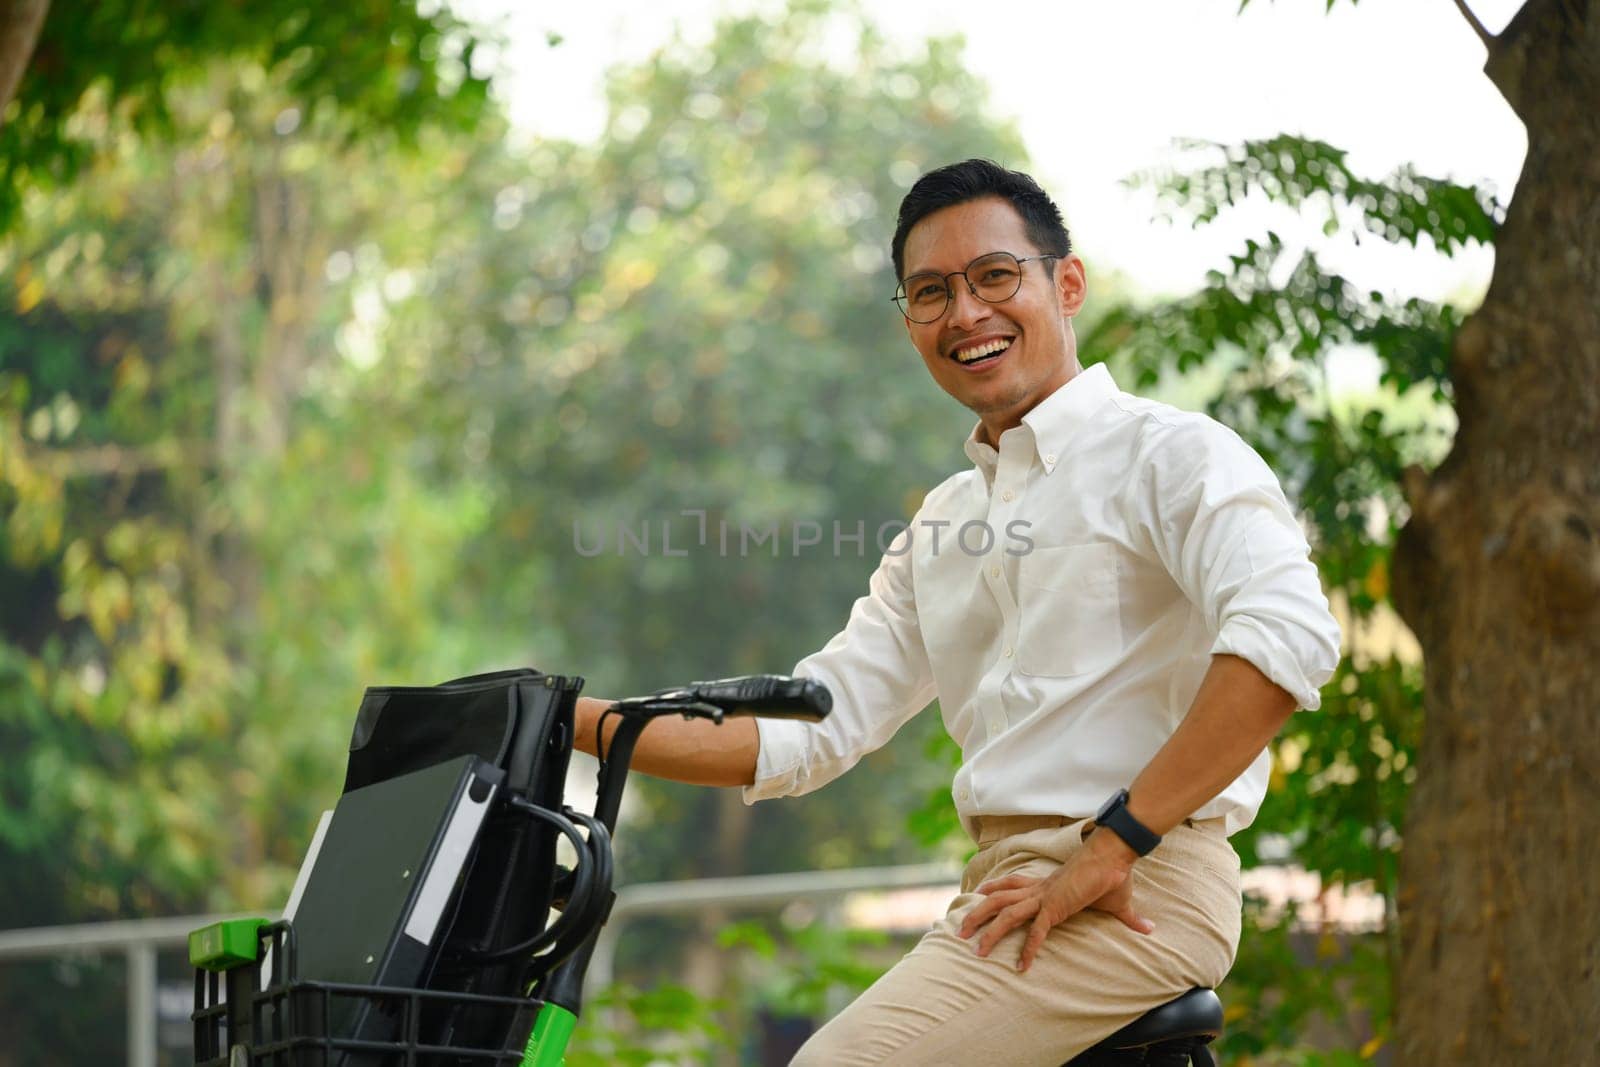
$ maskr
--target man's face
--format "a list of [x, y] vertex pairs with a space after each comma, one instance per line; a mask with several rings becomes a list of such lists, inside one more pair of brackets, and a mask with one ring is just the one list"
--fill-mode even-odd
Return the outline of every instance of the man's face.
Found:
[[[1061, 260], [1024, 262], [1020, 288], [1012, 299], [993, 305], [977, 298], [959, 276], [948, 279], [953, 296], [943, 317], [926, 324], [906, 322], [910, 337], [939, 387], [980, 417], [991, 444], [1039, 402], [1077, 373], [1075, 341], [1069, 322], [1084, 301], [1085, 283], [1082, 262], [1074, 254]], [[1007, 200], [992, 196], [944, 208], [919, 221], [908, 234], [904, 250], [904, 274], [962, 272], [973, 259], [1001, 250], [1024, 260], [1041, 254], [1028, 238], [1022, 218]], [[973, 352], [986, 346], [1000, 350], [973, 360]]]

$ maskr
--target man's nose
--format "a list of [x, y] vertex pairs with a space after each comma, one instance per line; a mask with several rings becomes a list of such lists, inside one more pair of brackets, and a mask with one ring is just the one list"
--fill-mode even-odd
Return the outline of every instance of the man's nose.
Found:
[[970, 285], [963, 277], [959, 282], [952, 279], [950, 304], [948, 320], [952, 327], [965, 332], [973, 325], [987, 317], [991, 310], [992, 306], [975, 295]]

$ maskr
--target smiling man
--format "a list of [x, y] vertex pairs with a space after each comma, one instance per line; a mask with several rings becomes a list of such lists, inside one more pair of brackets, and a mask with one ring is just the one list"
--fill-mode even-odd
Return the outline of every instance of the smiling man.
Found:
[[[744, 785], [748, 801], [812, 791], [846, 771], [935, 698], [963, 756], [952, 791], [964, 825], [978, 846], [952, 907], [910, 954], [811, 1039], [794, 1062], [805, 1065], [1057, 1065], [1188, 988], [1217, 985], [1232, 964], [1240, 931], [1239, 863], [1227, 836], [1252, 822], [1267, 790], [1268, 743], [1298, 706], [1314, 710], [1339, 657], [1339, 637], [1298, 523], [1272, 471], [1232, 432], [1211, 419], [1122, 393], [1103, 367], [1081, 368], [1072, 323], [1087, 295], [1086, 278], [1055, 205], [1029, 176], [972, 159], [925, 174], [904, 198], [892, 247], [907, 334], [937, 385], [979, 417], [964, 449], [973, 464], [929, 493], [910, 528], [886, 553], [840, 634], [793, 671], [828, 684], [835, 708], [825, 723], [738, 719], [717, 730], [690, 722], [653, 725], [634, 759], [640, 771], [709, 784]], [[1027, 531], [1025, 542], [988, 540], [983, 554], [915, 533], [974, 525]], [[581, 701], [579, 743], [591, 752], [602, 701]]]
[[[1070, 380], [1078, 370], [1071, 322], [1086, 294], [1083, 264], [1070, 250], [1064, 228], [1055, 241], [1047, 230], [1041, 242], [1060, 250], [1039, 250], [1024, 218], [1007, 198], [992, 196], [959, 202], [927, 215], [908, 232], [898, 232], [893, 252], [904, 278], [897, 296], [912, 340], [938, 385], [981, 418], [975, 438], [993, 448], [1003, 432], [1020, 424], [1023, 415]], [[945, 274], [944, 269], [974, 249], [986, 249]], [[1024, 284], [1032, 262], [1033, 284]], [[930, 174], [923, 187], [937, 178]]]

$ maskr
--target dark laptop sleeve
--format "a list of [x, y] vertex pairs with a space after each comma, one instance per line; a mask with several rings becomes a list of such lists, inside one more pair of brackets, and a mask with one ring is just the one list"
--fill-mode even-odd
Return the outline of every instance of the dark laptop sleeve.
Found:
[[[505, 790], [551, 810], [561, 810], [573, 736], [573, 714], [582, 679], [522, 669], [466, 677], [429, 687], [372, 687], [365, 692], [353, 731], [345, 792], [460, 756], [475, 755], [505, 771]], [[556, 830], [501, 807], [487, 818], [429, 985], [435, 989], [512, 996], [522, 995], [546, 967], [536, 957], [485, 966], [472, 961], [469, 955], [522, 942], [543, 930], [550, 918], [556, 861]], [[488, 1044], [500, 1039], [506, 1020], [460, 1009], [438, 1013], [425, 1027], [439, 1043]]]

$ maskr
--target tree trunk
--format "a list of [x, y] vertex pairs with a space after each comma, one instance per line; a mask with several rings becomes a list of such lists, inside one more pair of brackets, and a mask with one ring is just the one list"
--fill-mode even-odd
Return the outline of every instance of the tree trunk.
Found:
[[50, 6], [50, 0], [0, 0], [0, 125], [4, 124], [4, 115], [31, 60], [39, 35]]
[[1405, 1065], [1594, 1064], [1600, 1029], [1600, 616], [1600, 4], [1590, 0], [1531, 0], [1490, 46], [1486, 71], [1527, 127], [1530, 151], [1513, 202], [1496, 238], [1496, 273], [1483, 304], [1455, 338], [1452, 372], [1460, 425], [1452, 453], [1432, 476], [1407, 472], [1412, 518], [1400, 536], [1394, 564], [1396, 602], [1421, 641], [1427, 665], [1425, 731], [1406, 828], [1400, 904], [1402, 954], [1397, 993], [1397, 1045]]

